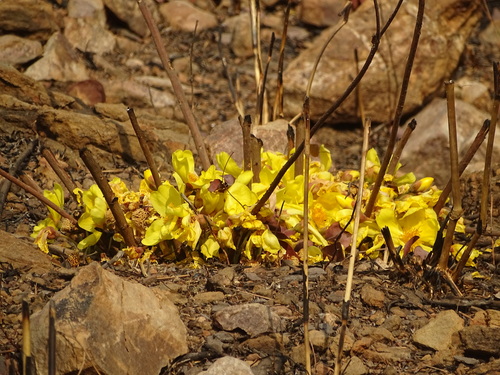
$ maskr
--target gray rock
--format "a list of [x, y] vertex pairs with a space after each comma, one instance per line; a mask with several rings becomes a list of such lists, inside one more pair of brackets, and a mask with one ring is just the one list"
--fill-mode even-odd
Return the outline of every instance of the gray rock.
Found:
[[0, 36], [0, 61], [4, 63], [13, 65], [26, 63], [38, 57], [42, 54], [43, 50], [41, 43], [37, 41], [19, 37], [17, 35], [6, 35]]
[[89, 52], [99, 54], [103, 54], [111, 52], [115, 48], [116, 42], [115, 36], [102, 25], [97, 17], [79, 18], [68, 18], [65, 19], [65, 24], [64, 35], [73, 47], [83, 52]]
[[[56, 322], [57, 368], [62, 374], [95, 366], [102, 372], [109, 374], [148, 374], [155, 375], [174, 358], [188, 352], [186, 329], [180, 318], [177, 310], [166, 293], [158, 290], [154, 291], [137, 283], [126, 281], [105, 270], [97, 263], [93, 263], [81, 269], [68, 286], [53, 297], [56, 311]], [[49, 303], [43, 309], [32, 316], [32, 327], [39, 328], [32, 331], [32, 348], [39, 374], [47, 374], [47, 344]]]
[[82, 81], [88, 79], [88, 73], [84, 63], [76, 53], [62, 33], [56, 31], [50, 38], [44, 48], [43, 57], [28, 68], [24, 74], [36, 80], [55, 80], [63, 82], [74, 81]]
[[[405, 113], [413, 111], [419, 107], [435, 92], [442, 89], [442, 82], [450, 77], [458, 63], [466, 41], [473, 27], [481, 17], [481, 1], [477, 0], [465, 2], [458, 0], [428, 0], [426, 4], [425, 20], [414, 65], [405, 107]], [[375, 29], [373, 2], [367, 0], [360, 8], [351, 14], [349, 21], [328, 46], [317, 69], [311, 93], [311, 115], [313, 119], [319, 117], [344, 91], [356, 74], [354, 55], [354, 49], [358, 49], [359, 59], [363, 63], [371, 48], [371, 39]], [[361, 84], [366, 114], [377, 122], [384, 122], [392, 118], [399, 89], [399, 84], [404, 70], [413, 31], [417, 9], [417, 0], [404, 1], [397, 16], [382, 41], [379, 51]], [[286, 89], [285, 111], [288, 115], [293, 116], [302, 111], [304, 94], [312, 67], [325, 42], [331, 36], [335, 25], [321, 33], [313, 43], [311, 47], [305, 50], [289, 65], [284, 74]], [[331, 122], [351, 122], [358, 121], [358, 111], [354, 93], [337, 111]], [[383, 20], [387, 18], [398, 0], [379, 1]]]
[[221, 328], [227, 331], [231, 331], [237, 329], [241, 329], [251, 336], [254, 337], [267, 332], [281, 332], [284, 327], [282, 327], [281, 320], [277, 314], [273, 313], [269, 307], [256, 303], [250, 303], [248, 304], [237, 305], [227, 307], [215, 313], [214, 319]]
[[416, 344], [436, 350], [444, 350], [450, 348], [453, 343], [453, 336], [458, 332], [464, 328], [464, 321], [454, 310], [446, 310], [439, 313], [424, 326], [416, 331], [413, 336], [413, 340]]
[[[434, 177], [438, 186], [443, 186], [448, 180], [450, 175], [449, 166], [449, 136], [446, 100], [437, 98], [416, 115], [417, 126], [403, 152], [401, 160], [405, 172], [414, 172], [418, 178], [429, 176]], [[480, 111], [472, 105], [460, 100], [456, 100], [455, 113], [456, 111], [458, 151], [460, 157], [464, 154], [480, 129], [484, 121], [491, 117], [488, 113]], [[472, 172], [483, 169], [486, 146], [486, 140], [466, 170]], [[496, 131], [493, 158], [493, 163], [500, 162], [500, 134]]]
[[227, 356], [218, 359], [205, 371], [199, 373], [198, 375], [254, 375], [249, 365], [245, 362], [239, 359], [232, 357]]
[[460, 337], [462, 341], [465, 353], [470, 356], [489, 357], [493, 356], [497, 358], [500, 354], [500, 327], [469, 326], [463, 329], [460, 333]]

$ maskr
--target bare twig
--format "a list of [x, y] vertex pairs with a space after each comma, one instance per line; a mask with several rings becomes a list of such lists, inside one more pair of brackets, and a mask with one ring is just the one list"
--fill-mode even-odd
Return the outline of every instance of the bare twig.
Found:
[[128, 225], [122, 209], [108, 182], [104, 176], [100, 167], [94, 159], [90, 150], [85, 148], [80, 151], [80, 156], [89, 170], [101, 191], [116, 221], [116, 226], [119, 232], [122, 236], [127, 247], [137, 247], [137, 245], [132, 228]]
[[474, 233], [462, 254], [460, 259], [458, 263], [452, 272], [452, 278], [455, 283], [457, 282], [466, 264], [470, 257], [470, 255], [476, 244], [482, 234], [482, 224], [481, 220], [479, 220]]
[[284, 91], [283, 81], [283, 77], [284, 55], [286, 43], [289, 18], [292, 1], [288, 0], [287, 5], [285, 12], [283, 24], [283, 31], [282, 31], [280, 48], [278, 64], [277, 75], [277, 87], [275, 101], [273, 111], [273, 120], [284, 117], [283, 95]]
[[250, 137], [250, 145], [252, 165], [253, 178], [253, 182], [257, 183], [260, 182], [261, 160], [261, 151], [263, 144], [262, 140], [256, 137], [252, 134]]
[[196, 39], [196, 35], [198, 24], [198, 20], [196, 20], [194, 29], [192, 42], [190, 46], [189, 61], [189, 79], [191, 90], [191, 111], [195, 112], [194, 111], [194, 83], [193, 68], [193, 64], [194, 46]]
[[172, 87], [176, 96], [185, 119], [190, 130], [200, 158], [202, 163], [202, 167], [206, 170], [210, 167], [211, 163], [198, 125], [187, 101], [179, 79], [172, 65], [165, 46], [162, 41], [158, 27], [153, 18], [149, 9], [143, 0], [137, 0], [137, 2], [151, 33], [152, 37], [160, 58], [167, 74], [172, 84]]
[[315, 74], [319, 63], [327, 47], [333, 39], [342, 28], [348, 21], [349, 16], [352, 6], [352, 2], [346, 2], [346, 4], [341, 12], [342, 18], [337, 24], [333, 32], [324, 44], [317, 57], [314, 64], [309, 77], [308, 84], [306, 88], [306, 97], [310, 97], [311, 93], [311, 89]]
[[376, 200], [391, 158], [392, 157], [401, 118], [405, 102], [411, 74], [420, 36], [424, 16], [425, 4], [425, 0], [419, 0], [418, 10], [414, 29], [412, 41], [403, 77], [399, 99], [393, 120], [388, 146], [381, 164], [379, 173], [372, 189], [371, 195], [365, 210], [365, 214], [368, 218], [371, 216]]
[[56, 331], [55, 324], [56, 314], [54, 301], [50, 299], [49, 306], [49, 323], [48, 346], [48, 375], [56, 375]]
[[309, 194], [309, 175], [310, 153], [310, 132], [309, 97], [306, 95], [304, 102], [303, 109], [305, 137], [304, 162], [303, 176], [304, 180], [304, 184], [303, 189], [304, 193], [303, 204], [303, 260], [303, 316], [304, 338], [304, 345], [305, 365], [307, 374], [312, 374], [311, 369], [311, 351], [309, 337], [309, 273], [308, 269], [309, 241], [309, 202], [308, 198]]
[[449, 130], [449, 137], [450, 159], [452, 184], [453, 206], [452, 210], [450, 213], [450, 218], [440, 257], [439, 262], [437, 267], [443, 271], [447, 271], [450, 251], [453, 240], [456, 225], [463, 212], [462, 208], [459, 177], [458, 162], [458, 153], [457, 136], [454, 91], [454, 84], [452, 80], [445, 83], [447, 99], [448, 118]]
[[77, 225], [77, 220], [72, 216], [66, 212], [61, 208], [41, 194], [40, 192], [4, 171], [0, 167], [0, 175], [4, 177], [29, 193], [39, 200], [39, 201], [53, 209], [63, 217], [67, 218], [72, 224]]
[[[12, 176], [16, 176], [21, 170], [21, 168], [25, 161], [32, 153], [38, 141], [33, 139], [27, 146], [25, 150], [20, 154], [14, 164], [9, 168], [9, 172]], [[0, 216], [2, 215], [3, 209], [8, 193], [10, 190], [12, 182], [9, 180], [5, 180], [0, 183]]]
[[491, 168], [491, 162], [493, 154], [493, 150], [496, 126], [498, 118], [498, 114], [500, 106], [500, 62], [494, 62], [493, 65], [494, 98], [491, 113], [491, 119], [490, 130], [488, 136], [483, 175], [480, 218], [484, 229], [486, 229], [487, 223], [487, 216], [488, 198], [490, 190]]
[[157, 167], [153, 159], [153, 156], [149, 148], [148, 143], [142, 130], [138, 122], [135, 114], [134, 109], [129, 107], [127, 110], [128, 115], [138, 140], [147, 162], [152, 174], [156, 188], [157, 189], [161, 185], [161, 181]]
[[[461, 176], [472, 159], [476, 152], [479, 148], [484, 140], [489, 130], [490, 124], [490, 120], [485, 120], [480, 130], [466, 152], [459, 164], [459, 175]], [[447, 183], [434, 207], [434, 211], [438, 214], [444, 206], [445, 203], [451, 191], [451, 177]]]
[[416, 119], [412, 119], [407, 126], [403, 135], [397, 144], [393, 154], [389, 165], [387, 170], [389, 174], [395, 175], [398, 163], [400, 159], [402, 152], [410, 137], [412, 133], [415, 129], [417, 125]]
[[257, 98], [257, 115], [255, 120], [256, 124], [262, 124], [267, 122], [267, 116], [263, 113], [265, 105], [266, 91], [265, 89], [267, 76], [268, 71], [270, 62], [272, 57], [272, 53], [275, 39], [275, 35], [276, 34], [272, 33], [266, 65], [263, 73], [260, 78], [259, 87], [259, 92]]
[[[374, 35], [372, 39], [372, 46], [363, 66], [356, 77], [351, 82], [344, 92], [318, 120], [311, 129], [311, 136], [324, 125], [326, 121], [339, 107], [349, 96], [359, 83], [366, 73], [373, 60], [374, 57], [378, 50], [380, 39], [394, 19], [404, 0], [399, 0], [393, 12], [389, 18], [381, 32]], [[281, 180], [291, 166], [293, 165], [300, 155], [304, 148], [304, 142], [299, 145], [297, 145], [295, 153], [290, 156], [290, 157], [277, 174], [267, 190], [252, 209], [252, 214], [256, 215], [268, 200], [279, 184]], [[378, 15], [378, 8], [377, 1], [374, 0], [376, 12]]]
[[370, 119], [366, 119], [364, 123], [364, 127], [362, 153], [360, 169], [360, 175], [356, 206], [354, 216], [354, 225], [351, 246], [350, 258], [344, 298], [342, 309], [342, 324], [340, 330], [338, 349], [335, 364], [335, 375], [339, 375], [341, 371], [343, 347], [346, 329], [349, 316], [349, 311], [354, 273], [354, 268], [357, 255], [357, 240], [361, 215], [361, 210], [363, 195], [366, 161], [366, 157], [368, 150], [368, 144], [371, 121]]
[[251, 129], [252, 121], [250, 115], [246, 115], [243, 119], [240, 115], [239, 121], [242, 128], [243, 140], [243, 170], [248, 171], [246, 170], [251, 170], [252, 162], [251, 139]]
[[[305, 123], [302, 117], [302, 120], [300, 120], [296, 123], [295, 140], [295, 144], [300, 145], [304, 144], [305, 147]], [[295, 162], [295, 176], [301, 175], [303, 172], [304, 159], [302, 157], [298, 157], [296, 161]]]
[[226, 58], [223, 56], [221, 39], [222, 37], [222, 33], [223, 32], [219, 31], [218, 46], [219, 55], [224, 71], [226, 77], [228, 82], [228, 86], [233, 103], [240, 117], [244, 117], [244, 107], [242, 102], [238, 96], [233, 83], [227, 62]]
[[73, 180], [70, 176], [61, 166], [49, 148], [45, 148], [42, 150], [42, 154], [59, 178], [63, 184], [74, 198], [76, 199], [76, 195], [74, 191], [77, 187]]
[[23, 335], [22, 346], [22, 367], [23, 375], [32, 375], [34, 372], [33, 364], [33, 360], [31, 354], [31, 334], [30, 321], [29, 306], [27, 301], [23, 300], [22, 303], [22, 331]]

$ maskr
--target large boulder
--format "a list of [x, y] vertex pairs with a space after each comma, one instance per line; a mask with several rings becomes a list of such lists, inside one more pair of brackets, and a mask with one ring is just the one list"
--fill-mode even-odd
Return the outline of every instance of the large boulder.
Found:
[[[481, 0], [427, 0], [423, 26], [410, 84], [404, 112], [408, 113], [414, 111], [440, 89], [444, 80], [450, 78], [458, 63], [468, 37], [481, 16]], [[348, 22], [340, 31], [326, 49], [317, 69], [311, 93], [311, 116], [316, 119], [329, 108], [333, 101], [340, 97], [356, 74], [354, 51], [358, 50], [360, 65], [364, 62], [372, 46], [371, 41], [376, 29], [373, 1], [365, 1], [350, 17]], [[409, 0], [403, 2], [398, 14], [382, 39], [379, 50], [360, 85], [366, 113], [374, 122], [385, 122], [392, 118], [413, 33], [418, 4], [418, 0]], [[312, 68], [325, 42], [331, 35], [336, 25], [324, 31], [320, 36], [289, 65], [284, 74], [286, 94], [285, 109], [288, 115], [293, 116], [302, 111], [304, 95]], [[332, 122], [358, 122], [358, 109], [356, 104], [355, 95], [351, 95], [332, 117]], [[387, 20], [398, 0], [379, 0], [382, 19]]]

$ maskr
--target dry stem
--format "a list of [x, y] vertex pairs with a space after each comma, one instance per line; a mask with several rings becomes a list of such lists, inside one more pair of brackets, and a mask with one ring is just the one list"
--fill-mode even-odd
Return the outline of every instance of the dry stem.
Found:
[[137, 0], [138, 5], [151, 32], [152, 37], [160, 58], [167, 74], [170, 80], [175, 94], [179, 102], [180, 108], [190, 130], [200, 158], [203, 169], [208, 170], [211, 164], [200, 130], [189, 105], [187, 101], [179, 79], [172, 65], [165, 46], [162, 41], [158, 27], [153, 18], [149, 9], [143, 0]]
[[59, 178], [63, 184], [68, 190], [72, 196], [76, 199], [76, 195], [74, 191], [77, 187], [73, 180], [70, 176], [61, 166], [50, 149], [44, 147], [42, 154]]
[[85, 148], [80, 151], [80, 155], [82, 159], [92, 175], [103, 195], [116, 221], [116, 226], [119, 232], [122, 236], [127, 247], [136, 247], [137, 245], [132, 228], [128, 224], [118, 201], [102, 172], [100, 167], [94, 159], [90, 150]]
[[364, 214], [368, 217], [371, 216], [376, 200], [391, 158], [393, 153], [400, 122], [406, 98], [409, 82], [418, 45], [423, 21], [425, 6], [425, 0], [419, 0], [418, 11], [415, 24], [412, 41], [402, 82], [400, 94], [393, 121], [388, 145], [382, 162], [380, 168], [380, 170], [374, 185]]
[[[393, 21], [403, 2], [403, 0], [399, 0], [393, 12], [382, 29], [373, 36], [371, 49], [363, 66], [356, 77], [351, 82], [344, 92], [318, 120], [311, 129], [311, 136], [324, 125], [326, 121], [339, 107], [349, 96], [359, 83], [366, 73], [378, 49], [380, 43], [380, 39]], [[297, 145], [295, 153], [291, 155], [288, 160], [279, 171], [267, 190], [255, 205], [251, 212], [255, 216], [268, 200], [279, 184], [281, 180], [291, 166], [293, 165], [300, 155], [304, 148], [304, 142], [299, 145]], [[377, 15], [377, 31], [379, 30], [378, 23], [378, 4], [376, 0], [374, 0], [375, 6], [375, 11]]]
[[450, 154], [451, 176], [452, 185], [453, 207], [450, 215], [450, 219], [439, 260], [438, 267], [443, 271], [448, 270], [448, 263], [449, 255], [453, 240], [456, 225], [463, 212], [462, 208], [459, 177], [458, 162], [458, 151], [457, 136], [454, 91], [454, 84], [452, 80], [445, 83], [447, 99], [448, 120], [449, 128], [449, 142]]
[[366, 160], [368, 149], [368, 143], [371, 124], [371, 120], [367, 118], [365, 121], [364, 126], [362, 154], [360, 169], [359, 187], [357, 194], [356, 206], [354, 216], [354, 225], [351, 246], [350, 258], [344, 300], [342, 308], [342, 324], [340, 330], [338, 349], [335, 364], [335, 375], [339, 375], [341, 372], [343, 345], [348, 321], [350, 301], [352, 290], [352, 286], [354, 274], [354, 268], [357, 255], [357, 240], [361, 215], [361, 208], [363, 195]]
[[410, 137], [412, 133], [415, 129], [417, 125], [416, 119], [412, 119], [406, 128], [403, 135], [397, 144], [390, 163], [388, 167], [388, 173], [394, 175], [395, 175], [398, 163], [400, 159], [402, 152]]
[[284, 55], [286, 43], [288, 26], [289, 21], [289, 17], [292, 1], [288, 0], [287, 5], [285, 12], [283, 24], [283, 31], [282, 31], [280, 48], [278, 64], [277, 75], [277, 87], [275, 101], [273, 111], [273, 120], [284, 117], [283, 95], [284, 91], [283, 80], [283, 75]]
[[159, 174], [158, 170], [155, 163], [154, 164], [153, 156], [149, 148], [148, 143], [140, 126], [138, 122], [133, 108], [127, 108], [127, 112], [132, 125], [138, 139], [140, 145], [145, 157], [152, 174], [156, 188], [157, 189], [162, 184]]
[[311, 374], [311, 354], [309, 336], [309, 273], [308, 269], [309, 227], [309, 175], [310, 153], [310, 132], [309, 97], [306, 95], [303, 106], [304, 124], [304, 139], [305, 143], [303, 169], [304, 185], [303, 212], [303, 221], [304, 225], [303, 236], [303, 317], [305, 365], [307, 374]]

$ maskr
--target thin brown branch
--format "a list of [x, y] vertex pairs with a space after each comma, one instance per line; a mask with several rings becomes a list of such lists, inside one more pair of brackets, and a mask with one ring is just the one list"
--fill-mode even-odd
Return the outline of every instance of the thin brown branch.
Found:
[[137, 247], [137, 243], [132, 229], [128, 224], [119, 203], [103, 173], [100, 167], [92, 156], [92, 153], [89, 149], [85, 148], [80, 151], [80, 156], [89, 170], [102, 193], [116, 221], [116, 226], [119, 232], [122, 236], [127, 247]]
[[281, 39], [280, 49], [278, 62], [277, 75], [277, 87], [276, 94], [273, 111], [273, 120], [284, 117], [284, 112], [283, 99], [284, 95], [283, 74], [284, 58], [287, 35], [289, 20], [290, 11], [292, 3], [292, 1], [288, 0], [284, 15], [283, 28]]
[[400, 94], [393, 121], [388, 146], [381, 164], [379, 173], [372, 189], [371, 195], [365, 210], [365, 214], [368, 218], [371, 216], [377, 197], [394, 150], [398, 130], [407, 94], [411, 74], [415, 57], [417, 50], [423, 22], [425, 6], [425, 0], [419, 0], [418, 10], [414, 29], [413, 36], [402, 82]]
[[160, 58], [167, 74], [171, 82], [173, 90], [179, 102], [180, 108], [190, 130], [203, 167], [206, 171], [210, 167], [211, 163], [207, 152], [201, 132], [187, 101], [179, 79], [172, 65], [165, 46], [162, 41], [160, 33], [157, 25], [153, 18], [149, 9], [143, 0], [136, 0], [151, 33], [152, 37]]
[[56, 329], [55, 327], [56, 313], [54, 300], [51, 299], [49, 302], [49, 323], [48, 346], [48, 375], [56, 375]]
[[[302, 145], [303, 143], [305, 147], [305, 145], [304, 140], [305, 142], [305, 121], [302, 119], [296, 123], [295, 140], [295, 144]], [[301, 175], [303, 172], [303, 165], [304, 160], [302, 157], [298, 157], [295, 163], [295, 176]]]
[[[399, 0], [393, 12], [382, 30], [380, 34], [375, 34], [372, 39], [372, 46], [363, 66], [356, 77], [351, 82], [344, 92], [330, 107], [320, 118], [311, 129], [311, 136], [324, 125], [326, 121], [339, 107], [349, 96], [363, 78], [372, 62], [375, 55], [377, 53], [382, 35], [392, 22], [396, 14], [399, 10], [403, 1], [404, 0]], [[279, 184], [281, 180], [291, 166], [293, 165], [300, 155], [304, 148], [304, 143], [302, 143], [296, 147], [296, 151], [290, 157], [277, 174], [267, 190], [259, 200], [251, 211], [253, 215], [256, 215], [265, 204]]]
[[452, 189], [453, 205], [452, 210], [450, 213], [450, 220], [447, 228], [447, 232], [444, 240], [443, 247], [439, 260], [438, 267], [443, 271], [448, 269], [448, 264], [449, 256], [454, 236], [456, 225], [463, 212], [461, 199], [459, 175], [458, 164], [458, 150], [457, 133], [455, 108], [454, 87], [453, 81], [449, 81], [445, 83], [447, 100], [447, 105], [449, 132], [449, 141], [450, 157], [451, 173]]
[[156, 188], [157, 189], [162, 184], [160, 177], [157, 167], [154, 161], [153, 156], [149, 148], [148, 143], [144, 134], [139, 124], [135, 114], [134, 109], [129, 107], [127, 110], [128, 115], [140, 145], [152, 174]]
[[267, 122], [267, 117], [264, 112], [264, 106], [266, 98], [266, 91], [265, 89], [267, 76], [270, 62], [272, 57], [272, 53], [275, 40], [275, 35], [276, 34], [272, 33], [269, 49], [268, 56], [265, 67], [264, 72], [261, 76], [259, 84], [259, 91], [257, 99], [257, 115], [256, 124], [258, 125]]
[[41, 202], [47, 206], [48, 206], [58, 213], [63, 217], [68, 219], [72, 224], [77, 225], [77, 220], [72, 216], [66, 212], [61, 208], [47, 198], [37, 190], [18, 179], [12, 176], [0, 168], [0, 175], [18, 186], [35, 197]]
[[361, 215], [361, 209], [363, 198], [364, 182], [365, 178], [366, 160], [368, 149], [371, 121], [368, 117], [364, 123], [362, 154], [360, 166], [360, 170], [359, 187], [356, 199], [356, 206], [353, 212], [354, 218], [354, 225], [351, 243], [351, 248], [348, 272], [346, 283], [346, 287], [342, 309], [342, 324], [340, 330], [338, 349], [336, 357], [334, 374], [339, 375], [341, 372], [344, 340], [347, 327], [354, 274], [354, 269], [357, 256], [357, 240]]
[[304, 132], [305, 147], [304, 152], [304, 167], [303, 171], [304, 183], [303, 190], [304, 194], [303, 203], [303, 260], [303, 318], [304, 340], [304, 345], [305, 365], [307, 374], [312, 374], [311, 367], [311, 351], [309, 337], [309, 272], [308, 268], [309, 246], [309, 202], [308, 198], [309, 194], [309, 175], [310, 153], [310, 121], [309, 98], [310, 97], [306, 96], [303, 104]]
[[218, 43], [217, 43], [219, 55], [223, 68], [228, 84], [228, 86], [232, 101], [240, 117], [244, 117], [244, 108], [243, 104], [240, 99], [234, 86], [226, 59], [223, 54], [222, 49], [222, 44], [221, 40], [223, 32], [219, 31]]
[[455, 283], [457, 282], [466, 264], [469, 259], [472, 252], [477, 242], [482, 234], [482, 224], [480, 219], [474, 233], [462, 254], [460, 259], [458, 263], [452, 272], [452, 278]]
[[55, 157], [51, 150], [47, 148], [42, 149], [42, 154], [61, 181], [66, 188], [76, 200], [76, 195], [74, 191], [77, 187], [70, 175], [62, 168], [60, 164]]
[[410, 137], [412, 133], [415, 129], [417, 125], [416, 119], [412, 119], [407, 126], [403, 135], [396, 145], [391, 161], [388, 167], [388, 173], [394, 175], [395, 175], [396, 171], [402, 152]]
[[481, 198], [480, 218], [484, 229], [486, 229], [487, 223], [488, 198], [490, 191], [491, 168], [496, 127], [498, 118], [498, 114], [500, 107], [500, 62], [494, 62], [493, 67], [494, 97], [491, 113], [491, 119], [490, 130], [488, 136], [483, 175]]
[[252, 134], [250, 137], [250, 145], [252, 165], [253, 178], [253, 182], [257, 183], [260, 182], [261, 160], [261, 151], [263, 144], [262, 140], [256, 137]]
[[243, 170], [248, 171], [246, 170], [251, 170], [252, 164], [251, 137], [251, 131], [252, 121], [250, 115], [246, 115], [243, 119], [240, 115], [239, 120], [242, 129], [243, 141]]
[[[20, 172], [22, 167], [26, 160], [32, 153], [38, 141], [36, 140], [32, 140], [25, 149], [18, 157], [11, 167], [9, 168], [9, 172], [12, 176], [16, 176]], [[5, 180], [0, 183], [0, 216], [2, 215], [3, 209], [7, 196], [12, 184], [10, 180]]]
[[[459, 164], [459, 175], [461, 176], [484, 140], [489, 130], [490, 124], [490, 120], [485, 120], [481, 128], [473, 141], [466, 152]], [[449, 195], [451, 191], [452, 182], [451, 184], [451, 177], [447, 183], [434, 207], [434, 211], [438, 214], [444, 206]]]

